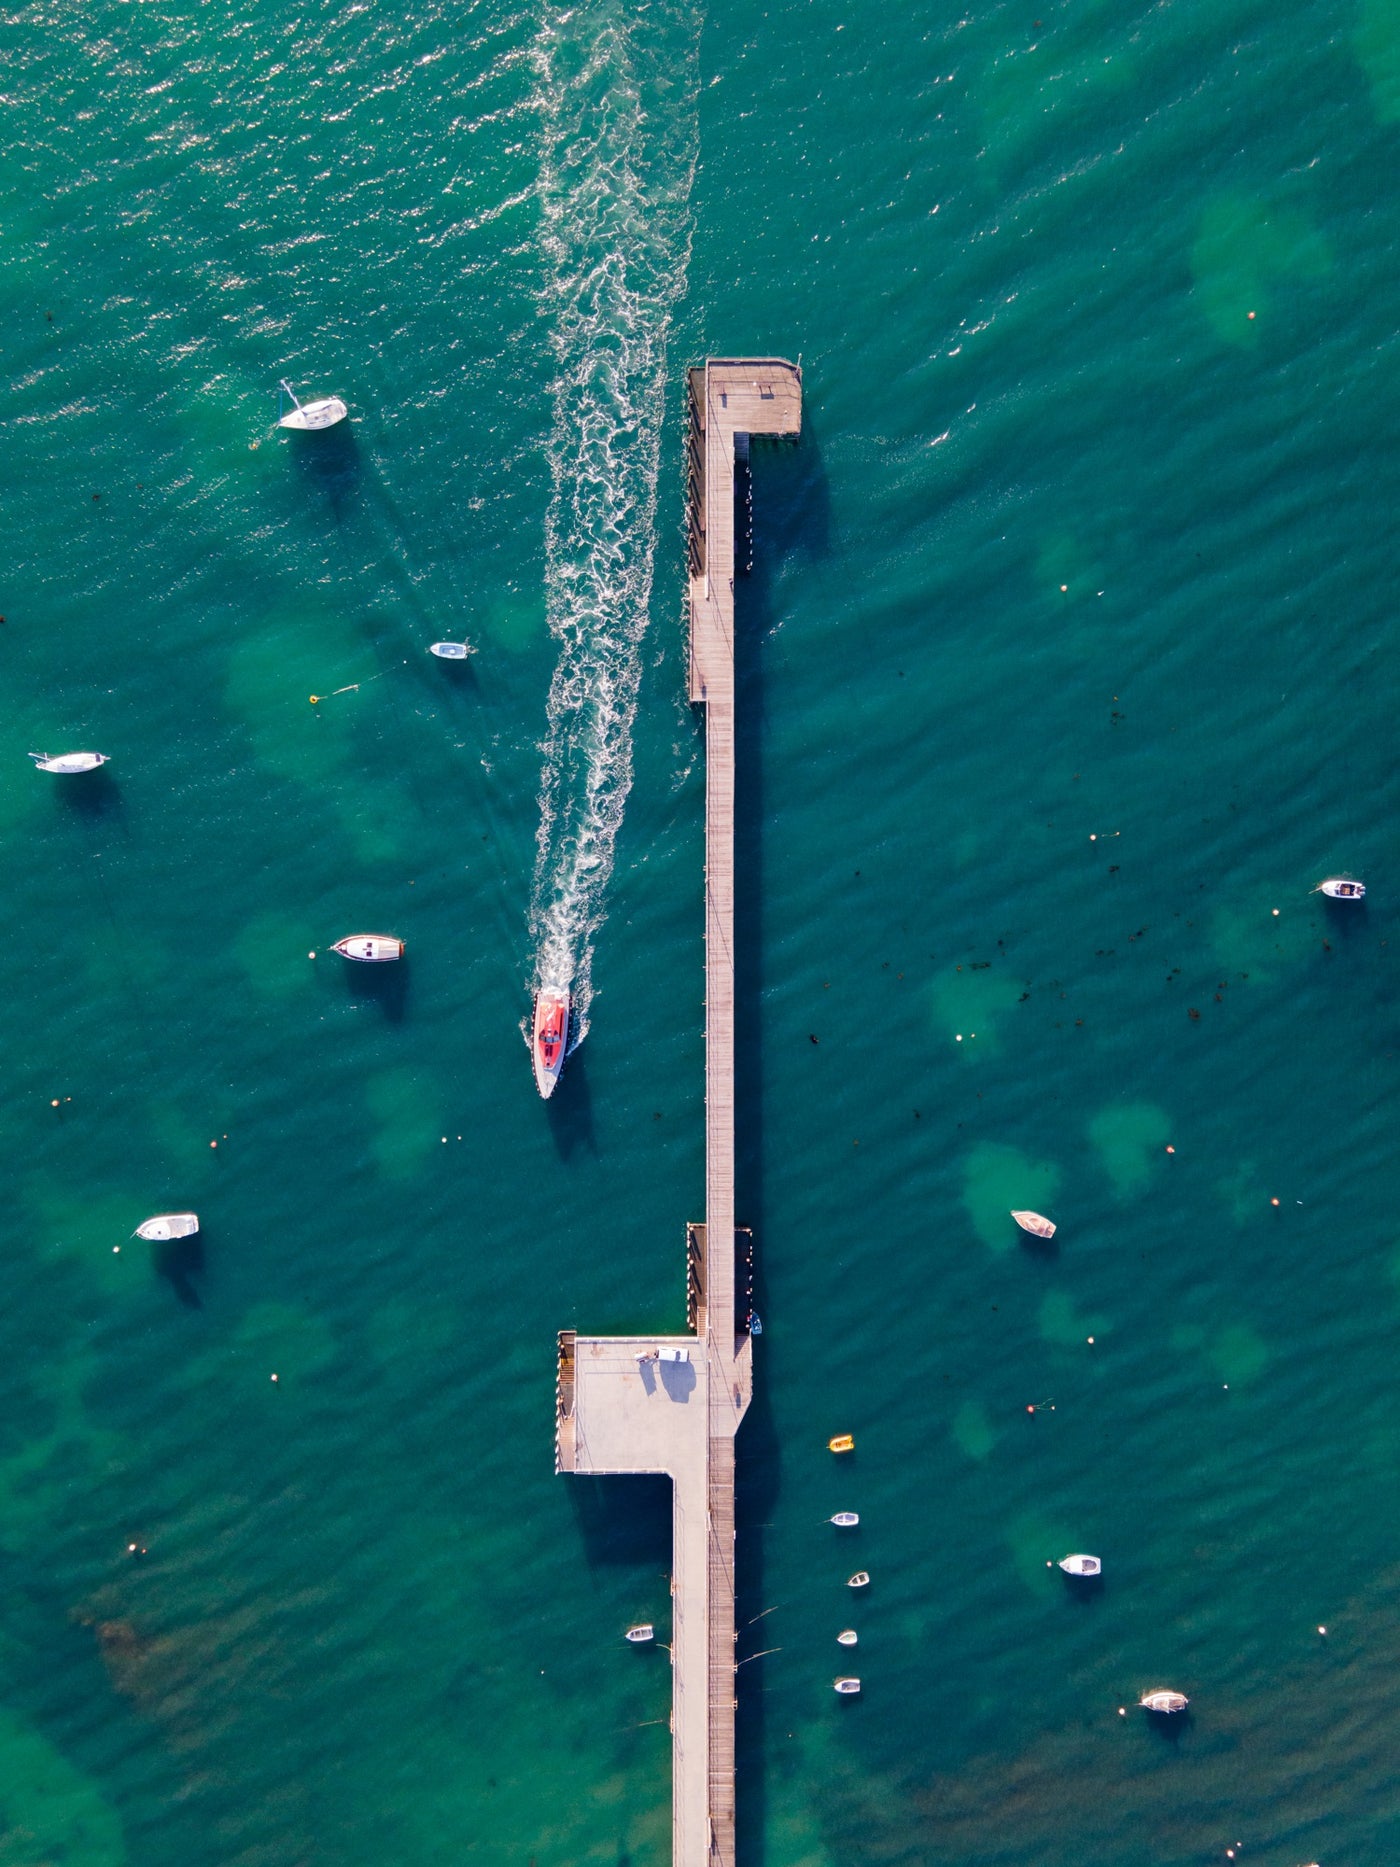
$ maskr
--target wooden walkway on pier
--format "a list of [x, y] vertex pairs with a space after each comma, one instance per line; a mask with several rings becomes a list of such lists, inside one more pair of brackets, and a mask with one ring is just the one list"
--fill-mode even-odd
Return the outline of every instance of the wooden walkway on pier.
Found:
[[[746, 497], [750, 435], [797, 436], [801, 425], [801, 376], [795, 365], [780, 359], [713, 359], [690, 373], [689, 496], [690, 698], [706, 706], [706, 1209], [704, 1223], [688, 1229], [689, 1337], [595, 1338], [563, 1332], [559, 1350], [556, 1461], [560, 1471], [668, 1473], [673, 1481], [673, 1867], [733, 1867], [735, 1857], [735, 1620], [734, 1437], [752, 1394], [748, 1304], [736, 1302], [734, 1070], [734, 904], [736, 496]], [[662, 1349], [685, 1353], [685, 1361], [658, 1359]]]

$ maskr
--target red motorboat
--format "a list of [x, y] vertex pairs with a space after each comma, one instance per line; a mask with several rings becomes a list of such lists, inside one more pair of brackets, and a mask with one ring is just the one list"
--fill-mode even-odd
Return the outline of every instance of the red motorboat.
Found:
[[550, 1097], [559, 1079], [566, 1053], [569, 1028], [570, 998], [568, 991], [545, 988], [536, 993], [534, 1009], [532, 1057], [537, 1089], [542, 1098]]

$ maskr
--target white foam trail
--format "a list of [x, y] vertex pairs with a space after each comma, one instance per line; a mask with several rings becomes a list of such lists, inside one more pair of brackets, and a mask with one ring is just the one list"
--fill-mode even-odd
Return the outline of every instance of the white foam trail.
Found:
[[547, 267], [543, 298], [555, 360], [554, 417], [549, 446], [552, 493], [546, 525], [546, 615], [561, 650], [549, 692], [530, 925], [536, 986], [568, 988], [573, 994], [573, 1043], [587, 1032], [594, 936], [603, 919], [616, 839], [632, 777], [632, 735], [653, 577], [656, 496], [667, 387], [667, 341], [673, 308], [684, 291], [690, 244], [689, 200], [696, 159], [699, 11], [680, 3], [638, 7], [626, 0], [586, 0], [578, 7], [550, 11], [535, 46], [543, 122], [542, 235]]

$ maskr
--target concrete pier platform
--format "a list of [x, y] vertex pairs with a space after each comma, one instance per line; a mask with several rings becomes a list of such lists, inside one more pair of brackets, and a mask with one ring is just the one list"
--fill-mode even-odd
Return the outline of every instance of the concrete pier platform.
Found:
[[[801, 428], [801, 371], [785, 359], [713, 359], [691, 372], [689, 441], [690, 698], [706, 706], [706, 1212], [687, 1232], [689, 1304], [695, 1335], [613, 1338], [561, 1333], [557, 1381], [556, 1464], [561, 1472], [666, 1473], [673, 1483], [673, 1867], [733, 1867], [735, 1856], [735, 1436], [752, 1394], [748, 1306], [736, 1303], [734, 1068], [734, 922], [736, 461], [747, 462], [751, 435], [796, 437]], [[662, 1350], [683, 1352], [684, 1360], [659, 1359]]]

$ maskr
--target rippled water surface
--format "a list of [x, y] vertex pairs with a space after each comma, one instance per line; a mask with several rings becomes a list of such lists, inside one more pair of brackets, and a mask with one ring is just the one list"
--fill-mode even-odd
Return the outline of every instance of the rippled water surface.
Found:
[[[759, 1392], [741, 1444], [740, 1824], [745, 1867], [1117, 1867], [1223, 1861], [1387, 1867], [1400, 1850], [1397, 1343], [1395, 841], [1400, 25], [1392, 0], [853, 11], [832, 1], [574, 8], [43, 4], [6, 15], [0, 269], [8, 376], [0, 704], [0, 867], [11, 930], [0, 1024], [6, 1299], [0, 1310], [0, 1858], [13, 1865], [659, 1867], [669, 1858], [669, 1668], [619, 1635], [668, 1611], [668, 1504], [649, 1482], [558, 1480], [551, 1469], [555, 1330], [680, 1327], [685, 1221], [702, 1213], [702, 754], [683, 684], [682, 366], [711, 352], [801, 355], [808, 409], [801, 447], [755, 449], [756, 571], [741, 588], [741, 1215], [758, 1240]], [[519, 1027], [535, 980], [567, 971], [589, 1028], [548, 1108], [535, 1097]], [[350, 403], [345, 426], [304, 438], [274, 429], [278, 377]], [[348, 970], [326, 949], [360, 927], [404, 937], [402, 967]], [[200, 1212], [198, 1245], [153, 1251], [128, 1235], [149, 1212]], [[1179, 1725], [1150, 1730], [1133, 1703], [1154, 1685], [1191, 1695]], [[833, 1696], [841, 1625], [859, 1624], [860, 1701]], [[1079, 1595], [1048, 1564], [1071, 1549], [1103, 1556], [1104, 1585]], [[27, 752], [106, 751], [96, 777], [48, 778]], [[1308, 890], [1332, 872], [1366, 877], [1365, 906], [1333, 908]], [[1013, 1205], [1057, 1218], [1048, 1249], [1009, 1225]], [[480, 652], [455, 667], [425, 649], [466, 635]]]

